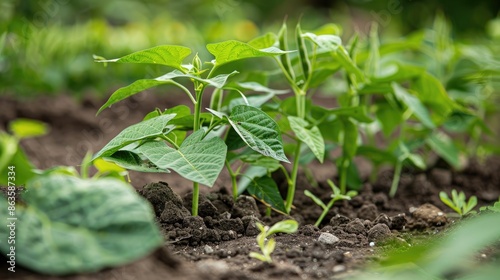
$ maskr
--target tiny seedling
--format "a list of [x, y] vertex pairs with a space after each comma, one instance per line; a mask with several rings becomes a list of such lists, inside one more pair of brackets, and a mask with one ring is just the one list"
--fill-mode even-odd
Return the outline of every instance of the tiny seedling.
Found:
[[481, 207], [480, 210], [481, 212], [485, 211], [489, 211], [493, 212], [500, 213], [500, 196], [498, 201], [493, 204], [495, 205], [485, 206]]
[[477, 205], [477, 196], [471, 196], [467, 202], [466, 197], [463, 191], [459, 193], [454, 189], [451, 193], [452, 197], [450, 200], [449, 196], [443, 191], [440, 192], [440, 198], [442, 202], [461, 216], [463, 217], [469, 213], [475, 213], [471, 210]]
[[262, 253], [252, 252], [248, 255], [251, 257], [267, 263], [272, 263], [271, 255], [275, 248], [276, 242], [274, 238], [267, 240], [267, 238], [273, 234], [278, 233], [293, 233], [297, 231], [298, 227], [298, 223], [294, 220], [286, 220], [278, 222], [271, 227], [265, 226], [260, 223], [255, 223], [261, 232], [259, 234], [256, 239], [259, 247]]
[[309, 191], [307, 190], [304, 191], [304, 194], [309, 197], [318, 205], [323, 209], [323, 211], [321, 215], [316, 222], [315, 225], [317, 227], [319, 226], [324, 218], [336, 201], [345, 200], [349, 200], [353, 197], [357, 195], [357, 191], [348, 191], [346, 195], [342, 194], [340, 189], [330, 180], [327, 181], [327, 182], [331, 188], [333, 193], [332, 192], [331, 199], [326, 206], [322, 200]]

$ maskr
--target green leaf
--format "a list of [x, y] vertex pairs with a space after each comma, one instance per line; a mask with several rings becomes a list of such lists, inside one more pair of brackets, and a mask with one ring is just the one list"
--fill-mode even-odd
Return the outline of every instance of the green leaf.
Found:
[[325, 144], [322, 136], [320, 131], [318, 127], [314, 126], [309, 129], [307, 127], [311, 126], [308, 122], [298, 117], [288, 116], [288, 119], [290, 123], [291, 128], [299, 140], [306, 144], [311, 150], [319, 161], [323, 164], [325, 149]]
[[386, 150], [382, 150], [375, 147], [369, 146], [359, 146], [356, 152], [357, 156], [362, 156], [373, 162], [375, 165], [379, 165], [383, 163], [385, 163], [396, 164], [397, 160], [397, 158], [390, 152]]
[[432, 109], [433, 114], [439, 117], [437, 121], [441, 122], [451, 113], [454, 105], [454, 101], [450, 98], [445, 89], [443, 85], [437, 78], [426, 72], [425, 72], [416, 79], [411, 88], [417, 93], [417, 95], [421, 101]]
[[247, 188], [248, 193], [267, 203], [272, 207], [284, 213], [286, 213], [285, 205], [280, 193], [278, 187], [276, 183], [273, 179], [268, 176], [262, 176], [264, 177], [255, 178], [251, 181]]
[[305, 190], [304, 193], [307, 197], [311, 198], [315, 203], [323, 209], [325, 209], [328, 207], [323, 203], [324, 202], [308, 190]]
[[268, 169], [265, 167], [259, 166], [255, 166], [251, 165], [245, 170], [240, 179], [238, 182], [238, 195], [242, 194], [247, 188], [254, 178], [262, 177], [266, 175], [268, 173]]
[[315, 35], [317, 34], [307, 32], [301, 35], [303, 37], [310, 40], [321, 48], [328, 51], [337, 51], [337, 50], [342, 43], [342, 41], [340, 37], [335, 35]]
[[163, 134], [167, 133], [173, 129], [171, 126], [167, 127], [168, 122], [174, 118], [176, 114], [169, 114], [165, 115], [162, 115], [136, 124], [128, 127], [121, 132], [107, 144], [94, 156], [92, 160], [94, 160], [99, 157], [110, 156], [121, 148], [126, 146], [136, 141], [151, 138], [155, 138]]
[[24, 152], [19, 145], [17, 139], [10, 135], [0, 130], [0, 170], [4, 170], [4, 172], [0, 173], [0, 185], [7, 186], [9, 185], [9, 182], [13, 183], [12, 180], [8, 180], [9, 175], [7, 171], [9, 166], [15, 166], [15, 185], [20, 186], [26, 184], [28, 180], [32, 178], [35, 175], [33, 169], [34, 168]]
[[215, 65], [216, 67], [230, 62], [242, 59], [249, 58], [263, 57], [270, 56], [274, 56], [284, 54], [288, 51], [283, 51], [275, 47], [270, 47], [263, 49], [258, 49], [254, 47], [249, 44], [233, 40], [229, 40], [224, 42], [212, 44], [208, 44], [207, 47], [208, 51], [215, 56]]
[[284, 153], [282, 140], [279, 128], [275, 121], [265, 113], [259, 109], [251, 106], [240, 105], [233, 108], [228, 119], [232, 127], [249, 147], [262, 154], [284, 162], [289, 162]]
[[163, 173], [170, 173], [169, 169], [161, 169], [141, 159], [140, 156], [133, 152], [129, 151], [117, 151], [111, 155], [102, 158], [103, 160], [111, 162], [119, 166], [128, 170], [132, 170], [140, 172]]
[[168, 146], [163, 142], [147, 142], [134, 150], [143, 155], [159, 168], [164, 169], [171, 169], [175, 171], [183, 177], [192, 181], [212, 187], [223, 167], [226, 159], [227, 148], [223, 141], [217, 137], [209, 139], [203, 139], [204, 134], [204, 130], [198, 130], [186, 138], [177, 150]]
[[276, 42], [276, 35], [270, 32], [258, 37], [248, 42], [248, 45], [252, 46], [253, 48], [260, 49], [265, 49], [273, 46]]
[[391, 135], [398, 126], [402, 123], [403, 119], [403, 115], [401, 111], [388, 104], [378, 104], [376, 108], [376, 112], [375, 113], [380, 124], [381, 125], [383, 134], [387, 137]]
[[331, 109], [327, 109], [328, 113], [334, 115], [346, 117], [350, 117], [360, 122], [367, 123], [373, 122], [373, 119], [367, 114], [367, 110], [365, 106], [356, 106], [354, 107], [348, 107]]
[[410, 94], [407, 90], [396, 83], [392, 83], [392, 88], [396, 98], [410, 108], [416, 116], [426, 127], [431, 128], [435, 128], [435, 126], [431, 119], [428, 111], [420, 101], [418, 98]]
[[107, 62], [130, 63], [136, 63], [157, 64], [169, 66], [177, 69], [181, 69], [182, 61], [192, 52], [189, 48], [181, 46], [169, 45], [165, 45], [161, 46], [157, 46], [149, 49], [138, 51], [120, 58], [105, 60], [107, 59], [99, 59], [95, 61], [100, 62]]
[[431, 148], [435, 152], [445, 160], [451, 165], [456, 168], [460, 167], [459, 153], [458, 149], [450, 138], [446, 134], [439, 132], [433, 134], [428, 138], [427, 138], [426, 142]]
[[198, 81], [209, 86], [217, 88], [221, 88], [225, 86], [229, 77], [238, 73], [237, 71], [227, 74], [222, 74], [209, 79], [204, 79], [194, 75], [190, 74], [186, 74], [178, 70], [175, 70], [162, 76], [158, 77], [154, 79], [144, 79], [138, 80], [131, 84], [125, 87], [119, 89], [113, 93], [105, 104], [98, 110], [97, 115], [101, 112], [106, 108], [116, 103], [140, 92], [145, 90], [159, 85], [170, 84], [178, 84], [173, 80], [177, 78], [193, 79]]
[[[143, 257], [162, 245], [163, 239], [155, 223], [153, 210], [147, 201], [138, 195], [132, 186], [115, 179], [83, 180], [75, 177], [60, 175], [38, 177], [29, 182], [27, 187], [28, 191], [22, 194], [23, 205], [18, 204], [16, 208], [16, 261], [25, 267], [43, 274], [58, 275], [95, 272], [104, 268], [123, 265]], [[7, 200], [0, 196], [0, 216], [9, 217]], [[0, 239], [8, 240], [9, 228], [3, 225], [0, 229]], [[11, 251], [7, 242], [0, 242], [0, 250], [4, 255]]]
[[48, 131], [48, 126], [44, 123], [40, 121], [29, 119], [25, 119], [21, 118], [11, 121], [9, 124], [9, 129], [16, 138], [21, 139], [39, 136], [45, 135]]
[[298, 224], [297, 221], [293, 220], [285, 220], [279, 222], [275, 224], [268, 230], [267, 235], [267, 236], [271, 236], [272, 234], [279, 233], [286, 233], [290, 234], [296, 232], [298, 228]]

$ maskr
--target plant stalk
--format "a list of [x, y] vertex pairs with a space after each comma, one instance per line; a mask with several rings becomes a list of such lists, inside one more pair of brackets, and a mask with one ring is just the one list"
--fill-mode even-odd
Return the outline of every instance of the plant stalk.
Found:
[[320, 227], [319, 226], [333, 205], [335, 201], [335, 199], [333, 199], [328, 203], [326, 208], [324, 208], [322, 213], [318, 219], [315, 224], [316, 227]]
[[398, 160], [395, 167], [393, 179], [391, 186], [390, 192], [389, 194], [391, 198], [394, 197], [398, 188], [399, 183], [401, 174], [402, 167], [403, 165], [403, 161], [399, 160]]
[[[196, 98], [196, 102], [194, 108], [194, 115], [193, 132], [196, 132], [200, 127], [200, 121], [201, 105], [202, 101], [201, 97], [204, 90], [204, 86], [198, 88], [198, 84], [196, 82], [195, 84]], [[192, 216], [198, 216], [199, 193], [199, 183], [195, 182], [193, 182], [193, 186], [192, 207]]]
[[341, 194], [346, 194], [347, 188], [347, 166], [346, 166], [349, 160], [344, 158], [343, 158], [341, 163], [340, 174], [339, 173], [340, 179], [340, 190]]
[[287, 214], [289, 214], [291, 210], [293, 203], [296, 186], [297, 180], [298, 171], [301, 146], [302, 142], [298, 140], [296, 147], [294, 155], [294, 159], [292, 172], [289, 183], [286, 201], [285, 207]]

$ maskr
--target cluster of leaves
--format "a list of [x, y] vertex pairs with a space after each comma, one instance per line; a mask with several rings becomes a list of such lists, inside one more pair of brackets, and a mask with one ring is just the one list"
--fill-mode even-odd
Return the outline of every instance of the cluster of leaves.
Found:
[[464, 216], [470, 213], [475, 213], [471, 210], [477, 205], [477, 196], [471, 196], [467, 202], [466, 197], [463, 191], [457, 192], [454, 188], [451, 193], [452, 197], [450, 198], [447, 193], [442, 191], [439, 195], [442, 202], [461, 216]]
[[[449, 134], [472, 135], [471, 140], [476, 148], [481, 134], [489, 131], [482, 120], [486, 100], [483, 93], [489, 90], [487, 84], [500, 73], [496, 59], [486, 51], [454, 44], [450, 38], [450, 30], [445, 20], [438, 16], [433, 30], [420, 32], [398, 41], [382, 44], [379, 40], [377, 27], [373, 26], [370, 36], [365, 40], [355, 36], [345, 45], [340, 38], [341, 28], [331, 23], [311, 32], [304, 32], [298, 24], [291, 42], [286, 23], [277, 34], [268, 33], [249, 42], [229, 41], [207, 45], [207, 49], [216, 59], [203, 64], [196, 54], [188, 65], [182, 62], [192, 53], [189, 48], [173, 45], [159, 46], [111, 60], [96, 57], [99, 62], [142, 63], [162, 65], [173, 70], [157, 78], [139, 80], [128, 86], [116, 90], [99, 111], [144, 90], [161, 85], [173, 85], [181, 89], [193, 102], [194, 112], [184, 105], [152, 111], [142, 122], [126, 129], [95, 155], [94, 159], [102, 158], [129, 169], [150, 172], [168, 172], [172, 170], [193, 182], [193, 215], [197, 215], [199, 184], [212, 186], [225, 164], [231, 177], [234, 197], [246, 190], [278, 212], [290, 213], [293, 204], [299, 166], [307, 167], [307, 163], [315, 159], [322, 163], [325, 159], [334, 161], [339, 171], [339, 193], [346, 196], [348, 188], [357, 189], [362, 185], [353, 159], [359, 156], [367, 158], [377, 167], [383, 164], [391, 164], [395, 170], [391, 196], [396, 193], [403, 165], [422, 169], [426, 168], [426, 153], [436, 153], [454, 167], [460, 167], [460, 154], [472, 152], [465, 140]], [[256, 59], [264, 57], [274, 60], [281, 71], [239, 74], [230, 70], [233, 62], [244, 59]], [[293, 93], [291, 97], [281, 98], [284, 91], [269, 88], [266, 82], [276, 76], [285, 79]], [[282, 198], [270, 174], [280, 169], [288, 180], [287, 198]], [[312, 103], [312, 97], [317, 90], [327, 94], [331, 92], [338, 106], [332, 108]], [[202, 96], [207, 92], [212, 96], [206, 112], [202, 112]], [[336, 159], [329, 158], [329, 151], [338, 147], [342, 154]], [[384, 137], [384, 147], [374, 140], [378, 137]], [[477, 77], [478, 68], [484, 74]], [[457, 144], [451, 139], [464, 140]], [[187, 131], [194, 131], [188, 137]], [[288, 168], [289, 157], [292, 165]]]

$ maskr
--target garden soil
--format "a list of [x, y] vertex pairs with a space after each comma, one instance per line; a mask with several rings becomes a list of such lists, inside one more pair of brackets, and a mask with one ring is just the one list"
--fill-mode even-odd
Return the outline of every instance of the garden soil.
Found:
[[[313, 163], [311, 180], [301, 172], [295, 201], [291, 216], [301, 224], [296, 234], [278, 234], [275, 238], [277, 242], [272, 264], [262, 263], [248, 256], [251, 251], [259, 252], [255, 239], [258, 232], [256, 221], [269, 225], [289, 217], [274, 213], [267, 217], [265, 206], [250, 196], [240, 196], [236, 202], [228, 191], [229, 181], [227, 173], [223, 172], [212, 189], [204, 188], [200, 200], [200, 217], [190, 217], [190, 183], [174, 174], [146, 174], [131, 172], [131, 182], [141, 195], [150, 201], [165, 238], [165, 245], [150, 255], [131, 264], [94, 273], [62, 277], [44, 276], [17, 266], [17, 273], [7, 273], [6, 261], [0, 258], [0, 279], [182, 279], [346, 279], [373, 262], [382, 258], [387, 249], [395, 245], [411, 246], [445, 230], [456, 221], [446, 215], [449, 211], [439, 199], [439, 191], [463, 190], [467, 196], [477, 195], [480, 205], [492, 204], [500, 195], [500, 158], [491, 158], [481, 161], [471, 159], [462, 171], [453, 170], [438, 158], [429, 171], [404, 170], [397, 195], [393, 198], [387, 196], [393, 176], [391, 170], [382, 170], [374, 182], [366, 182], [372, 168], [360, 160], [360, 173], [365, 180], [359, 195], [350, 201], [337, 202], [318, 228], [313, 225], [322, 210], [302, 193], [307, 189], [327, 202], [331, 191], [326, 183], [327, 179], [337, 180], [334, 165]], [[47, 135], [22, 141], [22, 146], [36, 167], [43, 169], [58, 165], [78, 166], [88, 149], [96, 152], [125, 127], [137, 122], [147, 113], [156, 107], [167, 108], [181, 104], [188, 104], [188, 100], [178, 95], [165, 96], [140, 94], [117, 104], [96, 117], [95, 112], [104, 101], [86, 97], [78, 102], [64, 95], [56, 98], [46, 97], [34, 100], [20, 101], [0, 96], [0, 127], [5, 130], [9, 121], [18, 118], [31, 118], [46, 122], [51, 128]], [[274, 177], [284, 195], [286, 191], [286, 183], [281, 173], [274, 173]]]

